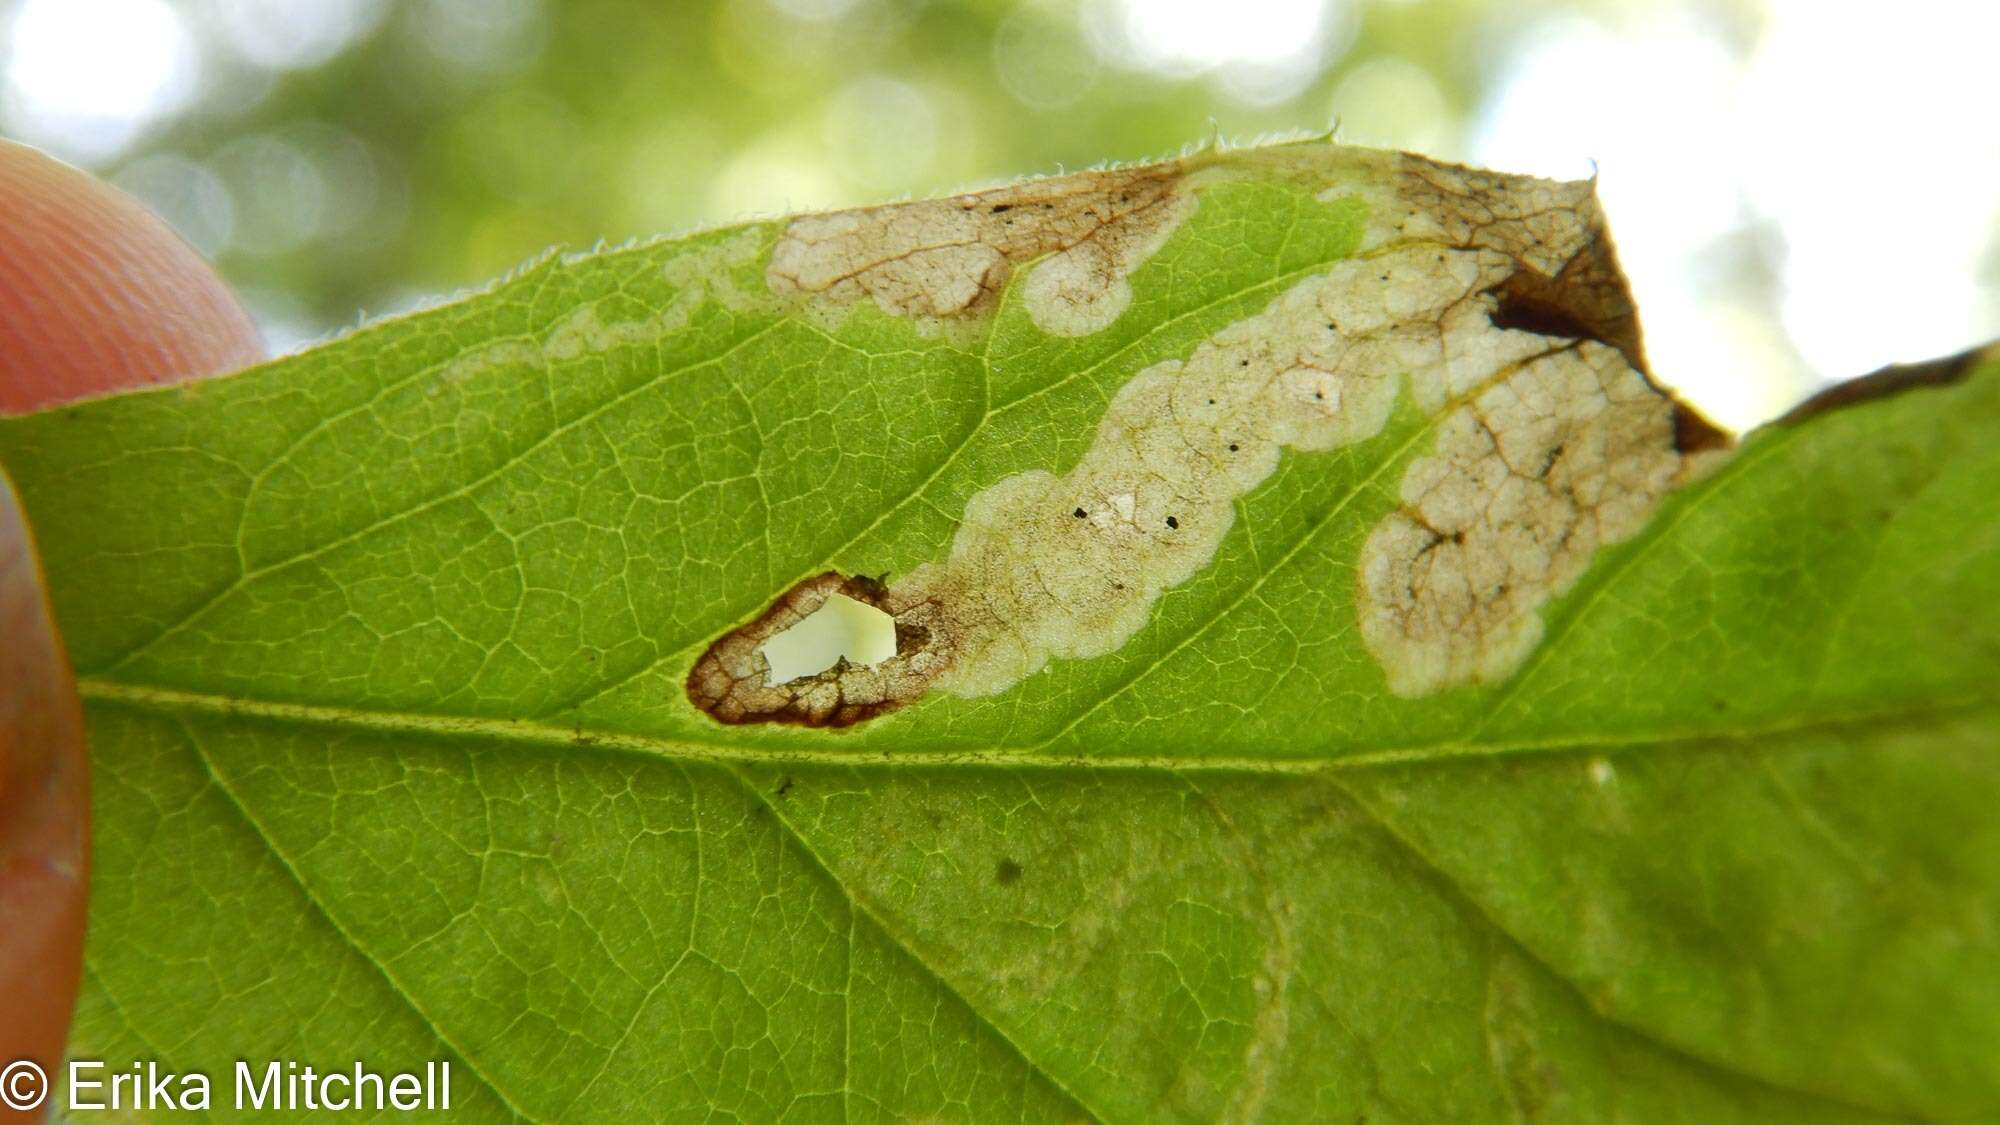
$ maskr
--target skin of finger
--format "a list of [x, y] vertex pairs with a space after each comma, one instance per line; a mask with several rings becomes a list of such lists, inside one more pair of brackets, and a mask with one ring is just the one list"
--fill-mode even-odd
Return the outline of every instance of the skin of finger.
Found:
[[87, 883], [88, 772], [81, 712], [73, 680], [43, 589], [31, 537], [10, 482], [0, 473], [0, 634], [7, 642], [0, 645], [0, 999], [7, 1015], [0, 1019], [0, 1062], [33, 1059], [51, 1076], [57, 1075], [81, 969]]
[[110, 392], [233, 370], [262, 359], [262, 346], [253, 322], [222, 281], [191, 246], [136, 200], [82, 172], [25, 146], [0, 140], [0, 413], [21, 413]]
[[[167, 225], [130, 197], [33, 150], [0, 140], [0, 414], [26, 412], [112, 392], [226, 372], [263, 358], [254, 326], [221, 279]], [[0, 470], [0, 1063], [30, 1057], [54, 1076], [68, 1033], [82, 962], [88, 883], [88, 762], [74, 680], [51, 615], [32, 537], [11, 485]]]

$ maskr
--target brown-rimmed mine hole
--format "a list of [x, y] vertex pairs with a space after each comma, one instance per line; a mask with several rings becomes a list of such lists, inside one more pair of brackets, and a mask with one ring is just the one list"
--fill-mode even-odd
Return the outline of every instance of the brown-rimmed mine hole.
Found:
[[[718, 639], [699, 658], [687, 676], [686, 688], [690, 703], [719, 721], [731, 724], [771, 722], [821, 727], [845, 727], [894, 709], [921, 696], [943, 662], [932, 651], [934, 639], [922, 605], [911, 607], [901, 617], [890, 610], [888, 589], [878, 579], [829, 571], [803, 580], [778, 597], [762, 614]], [[774, 681], [768, 647], [812, 618], [839, 597], [889, 616], [894, 628], [894, 650], [876, 662], [856, 663], [841, 655], [817, 671]]]

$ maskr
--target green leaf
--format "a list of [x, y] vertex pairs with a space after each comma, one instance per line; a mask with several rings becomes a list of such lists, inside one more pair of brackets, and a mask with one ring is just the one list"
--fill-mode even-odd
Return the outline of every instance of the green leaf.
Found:
[[[533, 266], [489, 291], [229, 378], [0, 423], [0, 457], [26, 498], [89, 713], [97, 819], [91, 944], [72, 1054], [214, 1073], [223, 1111], [234, 1059], [455, 1068], [454, 1115], [465, 1119], [1750, 1120], [1994, 1116], [2000, 1096], [2000, 354], [1871, 380], [1730, 450], [1633, 370], [1638, 339], [1587, 187], [1497, 177], [1316, 143], [1199, 156], [931, 203], [756, 225]], [[897, 618], [896, 656], [770, 686], [756, 644], [839, 589]]]

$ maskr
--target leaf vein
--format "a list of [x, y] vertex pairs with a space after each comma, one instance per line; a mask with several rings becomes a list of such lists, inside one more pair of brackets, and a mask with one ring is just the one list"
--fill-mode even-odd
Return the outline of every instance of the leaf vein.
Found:
[[311, 908], [362, 961], [376, 970], [391, 991], [440, 1042], [465, 1062], [466, 1067], [519, 1119], [535, 1122], [466, 1051], [448, 1035], [405, 988], [388, 966], [367, 950], [333, 914], [310, 883], [224, 777], [192, 728], [177, 720], [179, 729], [194, 759], [245, 826], [277, 862]]
[[1869, 1114], [1893, 1114], [1897, 1111], [1855, 1102], [1832, 1093], [1789, 1084], [1740, 1067], [1731, 1059], [1707, 1056], [1664, 1037], [1657, 1031], [1601, 1011], [1586, 995], [1580, 983], [1507, 928], [1467, 886], [1363, 798], [1361, 794], [1337, 776], [1329, 779], [1386, 839], [1457, 899], [1471, 914], [1525, 958], [1563, 983], [1596, 1018], [1627, 1031], [1672, 1056], [1706, 1070], [1789, 1096], [1803, 1098], [1850, 1111]]
[[848, 885], [835, 872], [831, 864], [813, 848], [804, 835], [753, 783], [734, 768], [725, 771], [740, 786], [748, 798], [762, 807], [784, 831], [801, 853], [841, 895], [853, 917], [864, 917], [918, 967], [944, 993], [965, 1007], [975, 1020], [1008, 1047], [1028, 1069], [1037, 1074], [1093, 1121], [1104, 1122], [1105, 1117], [1086, 1103], [1044, 1065], [1040, 1063], [926, 960]]

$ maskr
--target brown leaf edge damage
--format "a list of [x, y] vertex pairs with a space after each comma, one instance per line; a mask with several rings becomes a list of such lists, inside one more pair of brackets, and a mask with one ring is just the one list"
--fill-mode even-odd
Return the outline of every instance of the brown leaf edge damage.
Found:
[[2000, 340], [1982, 347], [1951, 356], [1909, 364], [1886, 366], [1874, 372], [1831, 385], [1806, 399], [1775, 421], [1776, 425], [1794, 425], [1822, 414], [1889, 397], [1914, 389], [1947, 386], [1961, 381], [1976, 367], [1988, 361], [2000, 361]]
[[1674, 413], [1674, 449], [1684, 455], [1729, 448], [1734, 438], [1654, 378], [1645, 357], [1637, 315], [1609, 234], [1600, 229], [1585, 250], [1572, 258], [1554, 278], [1523, 264], [1491, 293], [1496, 303], [1490, 322], [1497, 328], [1530, 332], [1558, 339], [1595, 341], [1617, 349], [1648, 384], [1671, 403]]

